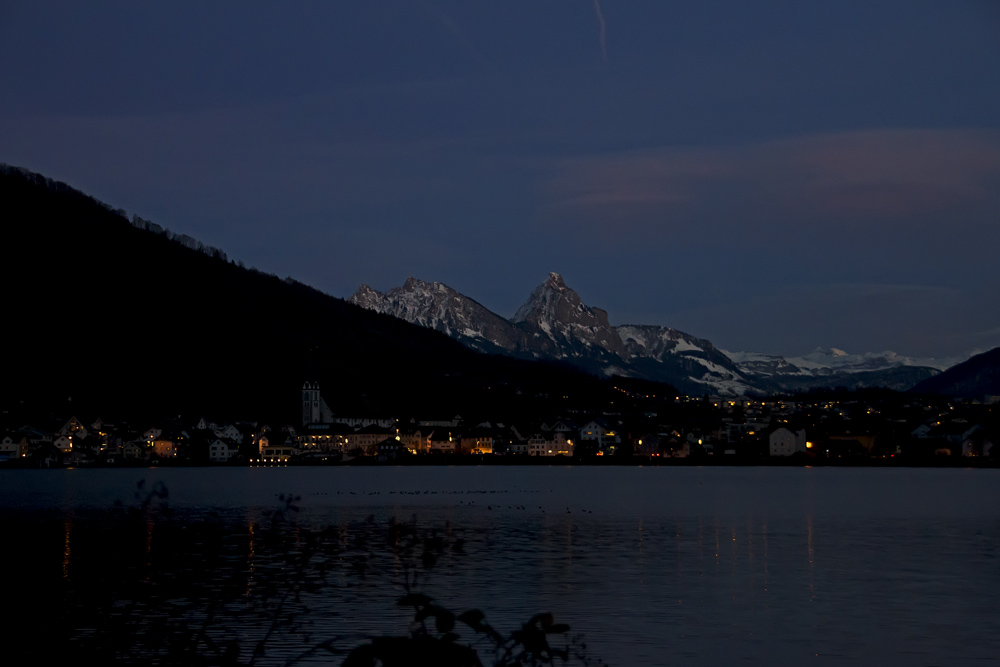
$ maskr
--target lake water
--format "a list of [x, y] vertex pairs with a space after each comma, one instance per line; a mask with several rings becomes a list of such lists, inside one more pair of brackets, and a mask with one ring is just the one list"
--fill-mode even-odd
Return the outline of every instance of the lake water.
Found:
[[[539, 611], [550, 611], [586, 641], [586, 654], [614, 665], [996, 665], [1000, 659], [1000, 470], [746, 467], [445, 467], [0, 470], [0, 526], [7, 537], [2, 563], [6, 575], [31, 582], [17, 600], [33, 613], [61, 619], [42, 634], [53, 647], [136, 663], [170, 639], [180, 617], [205, 626], [216, 642], [237, 641], [248, 651], [279, 613], [299, 614], [269, 637], [269, 650], [256, 664], [280, 664], [306, 647], [333, 637], [347, 649], [369, 634], [405, 634], [410, 614], [394, 605], [403, 590], [407, 562], [380, 541], [393, 517], [460, 543], [420, 577], [418, 588], [455, 612], [479, 607], [494, 626], [507, 632]], [[289, 559], [308, 550], [314, 539], [322, 572], [309, 574], [318, 586], [278, 611], [275, 603], [295, 575]], [[164, 513], [162, 498], [140, 507], [157, 483], [169, 492]], [[288, 493], [296, 494], [298, 511], [276, 513]], [[317, 653], [305, 661], [339, 664], [343, 657]], [[23, 642], [40, 642], [38, 628], [26, 622]]]

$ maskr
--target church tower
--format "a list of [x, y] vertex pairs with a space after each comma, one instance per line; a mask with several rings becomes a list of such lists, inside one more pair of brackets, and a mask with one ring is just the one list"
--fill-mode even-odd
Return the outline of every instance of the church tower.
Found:
[[322, 423], [322, 400], [320, 396], [319, 382], [311, 383], [307, 381], [303, 386], [302, 391], [302, 421], [303, 425], [318, 423]]

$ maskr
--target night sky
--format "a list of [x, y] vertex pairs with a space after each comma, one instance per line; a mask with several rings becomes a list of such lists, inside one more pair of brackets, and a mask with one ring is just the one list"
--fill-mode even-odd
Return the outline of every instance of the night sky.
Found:
[[223, 249], [232, 258], [346, 298], [363, 282], [384, 291], [411, 276], [446, 283], [508, 318], [550, 271], [560, 272], [587, 304], [608, 309], [612, 323], [665, 324], [711, 340], [722, 348], [794, 355], [823, 347], [944, 357], [1000, 346], [1000, 3], [993, 1], [696, 1], [532, 0], [503, 2], [371, 0], [360, 2], [7, 2], [0, 3], [0, 160], [62, 180], [108, 203]]

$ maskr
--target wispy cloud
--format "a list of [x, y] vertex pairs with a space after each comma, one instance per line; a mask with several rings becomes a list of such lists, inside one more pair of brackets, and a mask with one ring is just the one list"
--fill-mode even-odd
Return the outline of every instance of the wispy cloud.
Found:
[[789, 138], [733, 148], [671, 147], [560, 160], [543, 188], [553, 211], [591, 218], [614, 217], [624, 209], [660, 216], [714, 203], [725, 197], [733, 207], [748, 207], [778, 219], [800, 219], [805, 216], [836, 217], [898, 218], [926, 213], [994, 197], [1000, 180], [1000, 132], [993, 130], [943, 130], [926, 129], [857, 131]]

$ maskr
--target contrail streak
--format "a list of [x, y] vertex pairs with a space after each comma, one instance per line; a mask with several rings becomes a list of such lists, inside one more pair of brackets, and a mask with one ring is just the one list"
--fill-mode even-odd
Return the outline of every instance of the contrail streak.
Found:
[[598, 20], [600, 31], [600, 42], [603, 59], [605, 64], [607, 64], [606, 32], [606, 23], [602, 13], [599, 0], [592, 0], [596, 16]]

